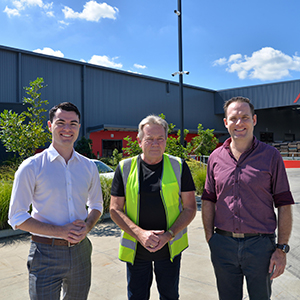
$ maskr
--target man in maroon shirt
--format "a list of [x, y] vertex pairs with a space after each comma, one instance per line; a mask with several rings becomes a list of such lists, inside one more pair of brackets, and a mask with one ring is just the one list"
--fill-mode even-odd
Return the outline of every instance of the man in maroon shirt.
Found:
[[[295, 203], [291, 194], [283, 161], [279, 152], [273, 147], [257, 140], [252, 133], [257, 122], [257, 117], [254, 113], [254, 107], [246, 97], [235, 97], [224, 103], [224, 110], [225, 114], [224, 123], [231, 137], [212, 153], [208, 162], [206, 183], [202, 198], [202, 217], [206, 238], [211, 251], [211, 258], [215, 271], [219, 296], [223, 300], [241, 300], [243, 295], [243, 280], [245, 275], [250, 300], [266, 300], [271, 298], [271, 283], [273, 279], [281, 275], [284, 271], [286, 263], [286, 254], [289, 250], [288, 243], [292, 226], [292, 218], [291, 205]], [[277, 245], [275, 241], [275, 231], [278, 223]], [[278, 209], [277, 221], [274, 206]]]

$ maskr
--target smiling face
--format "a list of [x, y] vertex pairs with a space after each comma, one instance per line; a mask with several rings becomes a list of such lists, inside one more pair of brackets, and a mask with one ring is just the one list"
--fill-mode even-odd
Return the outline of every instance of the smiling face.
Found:
[[155, 164], [159, 163], [162, 159], [163, 154], [165, 150], [166, 144], [165, 130], [164, 130], [163, 126], [156, 124], [146, 124], [143, 128], [143, 137], [141, 141], [138, 137], [139, 146], [142, 148], [143, 152], [141, 157], [144, 161], [149, 164]]
[[56, 112], [52, 121], [48, 121], [48, 125], [49, 129], [52, 134], [52, 143], [55, 149], [60, 153], [63, 151], [72, 151], [74, 143], [78, 136], [80, 127], [78, 115], [73, 111], [66, 111], [59, 108]]
[[252, 115], [250, 107], [248, 103], [242, 102], [236, 101], [238, 102], [233, 102], [228, 106], [227, 111], [227, 116], [224, 120], [225, 127], [226, 127], [231, 137], [233, 142], [243, 143], [248, 144], [252, 142], [253, 136], [253, 131], [257, 121], [257, 115]]

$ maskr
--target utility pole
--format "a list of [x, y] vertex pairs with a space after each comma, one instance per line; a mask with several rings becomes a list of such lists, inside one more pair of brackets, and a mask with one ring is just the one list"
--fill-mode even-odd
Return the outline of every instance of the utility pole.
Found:
[[180, 140], [181, 145], [184, 145], [184, 111], [183, 90], [183, 74], [189, 74], [189, 72], [185, 71], [183, 71], [182, 44], [182, 15], [181, 0], [178, 0], [178, 3], [177, 10], [174, 11], [175, 13], [178, 17], [178, 45], [179, 65], [179, 71], [172, 74], [172, 76], [179, 75], [179, 90], [180, 110], [180, 129], [181, 133]]

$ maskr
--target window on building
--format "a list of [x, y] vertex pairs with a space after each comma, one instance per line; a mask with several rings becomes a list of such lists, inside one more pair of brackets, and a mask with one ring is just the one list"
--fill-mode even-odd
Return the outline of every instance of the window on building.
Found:
[[113, 153], [114, 149], [118, 149], [119, 154], [121, 151], [122, 153], [122, 140], [102, 140], [102, 156], [105, 157], [111, 157]]
[[260, 141], [267, 143], [272, 143], [274, 140], [273, 136], [273, 132], [260, 132]]
[[285, 141], [295, 141], [295, 134], [289, 133], [285, 133], [284, 138]]

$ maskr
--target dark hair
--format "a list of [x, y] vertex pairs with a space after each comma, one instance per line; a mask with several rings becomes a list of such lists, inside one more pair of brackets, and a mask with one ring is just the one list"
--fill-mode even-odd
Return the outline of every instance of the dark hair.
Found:
[[253, 104], [252, 104], [248, 98], [240, 96], [236, 96], [238, 97], [233, 97], [225, 102], [223, 107], [225, 115], [225, 118], [227, 118], [227, 110], [229, 105], [234, 102], [243, 102], [248, 104], [250, 108], [252, 116], [254, 116], [255, 113]]
[[67, 111], [74, 111], [77, 115], [80, 122], [80, 113], [78, 109], [75, 105], [70, 102], [64, 102], [57, 105], [56, 105], [50, 109], [49, 114], [49, 118], [51, 123], [52, 123], [56, 112], [59, 109]]

